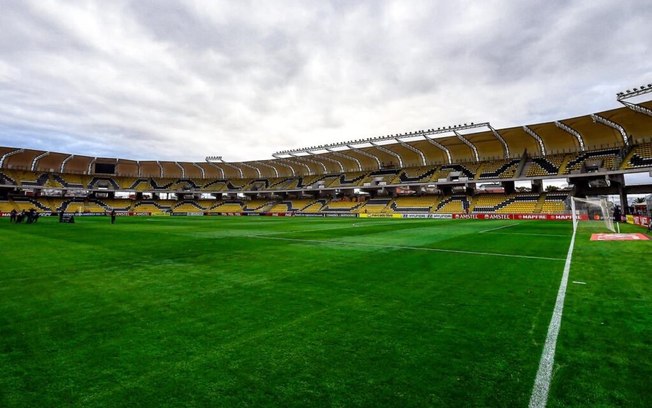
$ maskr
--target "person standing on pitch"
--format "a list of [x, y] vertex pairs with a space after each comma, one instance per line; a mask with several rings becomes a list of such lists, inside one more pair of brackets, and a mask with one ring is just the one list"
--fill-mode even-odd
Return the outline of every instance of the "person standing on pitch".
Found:
[[111, 224], [115, 224], [116, 217], [116, 213], [115, 209], [112, 209], [110, 213], [111, 220]]

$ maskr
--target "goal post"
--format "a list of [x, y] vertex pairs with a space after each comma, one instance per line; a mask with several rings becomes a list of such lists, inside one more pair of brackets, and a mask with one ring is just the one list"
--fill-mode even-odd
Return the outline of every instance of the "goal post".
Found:
[[574, 231], [579, 227], [589, 229], [616, 232], [613, 220], [614, 205], [605, 198], [584, 198], [570, 197], [570, 206]]

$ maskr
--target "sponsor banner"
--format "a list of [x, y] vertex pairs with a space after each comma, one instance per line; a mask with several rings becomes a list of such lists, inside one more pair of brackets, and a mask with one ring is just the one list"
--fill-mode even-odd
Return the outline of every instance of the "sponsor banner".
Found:
[[261, 214], [255, 213], [245, 213], [225, 212], [204, 212], [203, 215], [206, 216], [257, 216]]
[[621, 233], [598, 233], [591, 235], [591, 241], [621, 241], [644, 240], [648, 240], [650, 238], [643, 234], [637, 233], [627, 233], [629, 234]]
[[650, 223], [652, 219], [651, 217], [635, 215], [634, 216], [630, 215], [627, 215], [627, 222], [630, 223], [641, 226], [645, 227], [649, 227]]
[[295, 213], [295, 216], [302, 217], [324, 217], [324, 214], [320, 213]]
[[141, 212], [130, 212], [129, 215], [132, 216], [144, 216], [159, 215], [163, 215], [159, 213]]
[[[510, 213], [506, 214], [488, 213], [475, 213], [467, 214], [459, 213], [457, 214], [452, 214], [452, 219], [468, 219], [491, 220], [530, 220], [567, 221], [572, 220], [572, 214], [514, 214]], [[585, 215], [580, 217], [581, 220], [588, 220], [588, 217]]]
[[339, 217], [350, 218], [354, 218], [358, 216], [357, 214], [349, 213], [327, 213], [326, 212], [325, 217]]
[[452, 219], [454, 215], [450, 214], [403, 214], [403, 218], [420, 219], [426, 219], [424, 218], [433, 219]]
[[189, 214], [186, 212], [174, 212], [170, 215], [173, 216], [186, 216]]
[[488, 219], [501, 220], [510, 220], [515, 219], [512, 214], [499, 214], [477, 213], [472, 213], [468, 214], [462, 213], [452, 214], [453, 219], [477, 219], [484, 220]]
[[[390, 214], [378, 213], [363, 213], [359, 214], [360, 218], [403, 218], [405, 214], [397, 213]], [[355, 213], [351, 215], [355, 216]]]

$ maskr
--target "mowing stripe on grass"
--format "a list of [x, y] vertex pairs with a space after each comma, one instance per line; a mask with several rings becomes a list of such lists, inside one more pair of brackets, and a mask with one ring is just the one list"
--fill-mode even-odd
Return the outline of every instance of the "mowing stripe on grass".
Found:
[[559, 333], [561, 322], [564, 302], [568, 280], [576, 234], [576, 230], [574, 230], [571, 239], [560, 284], [552, 317], [549, 326], [547, 335], [535, 380], [532, 393], [529, 404], [529, 408], [542, 408], [546, 406], [552, 377], [557, 338]]
[[296, 242], [302, 243], [325, 244], [329, 245], [367, 247], [383, 249], [400, 249], [422, 251], [465, 254], [470, 255], [504, 257], [510, 258], [531, 259], [553, 261], [564, 261], [564, 258], [558, 258], [534, 256], [525, 255], [509, 254], [486, 252], [447, 249], [409, 246], [395, 245], [372, 244], [338, 241], [319, 240], [292, 238], [276, 237], [261, 235], [243, 235], [242, 238], [250, 238]]
[[518, 223], [515, 223], [498, 227], [490, 229], [479, 231], [479, 233], [485, 233], [498, 230], [512, 227], [517, 225], [520, 223], [516, 222]]

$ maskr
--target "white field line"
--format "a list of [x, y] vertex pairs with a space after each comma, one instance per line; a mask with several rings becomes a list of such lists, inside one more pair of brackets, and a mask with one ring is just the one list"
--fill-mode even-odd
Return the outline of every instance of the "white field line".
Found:
[[[267, 230], [263, 233], [256, 234], [251, 236], [272, 236], [284, 234], [302, 233], [307, 232], [312, 232], [331, 231], [348, 229], [352, 228], [352, 225], [347, 224], [339, 226], [326, 228], [321, 228], [305, 229], [295, 230], [279, 231]], [[388, 225], [388, 222], [375, 222], [377, 223], [365, 222], [361, 223], [356, 222], [352, 223], [354, 224], [362, 226], [367, 226]]]
[[512, 227], [517, 225], [521, 223], [516, 222], [518, 223], [515, 223], [498, 227], [490, 229], [479, 231], [479, 233], [485, 233], [489, 232], [503, 229]]
[[352, 247], [364, 247], [386, 249], [397, 249], [435, 252], [464, 254], [468, 255], [487, 256], [542, 260], [551, 261], [563, 261], [563, 258], [544, 257], [524, 255], [486, 252], [446, 249], [396, 245], [371, 244], [335, 241], [306, 239], [290, 238], [276, 237], [260, 235], [246, 235], [241, 237], [257, 239], [274, 240], [317, 244], [334, 245]]
[[554, 234], [534, 233], [528, 233], [508, 232], [495, 232], [491, 234], [494, 235], [515, 235], [534, 236], [538, 236], [559, 237], [567, 237], [567, 234]]
[[568, 251], [553, 313], [549, 326], [547, 335], [541, 357], [532, 392], [529, 404], [529, 408], [544, 408], [547, 403], [548, 395], [552, 377], [557, 338], [559, 333], [561, 322], [566, 291], [567, 287], [576, 233], [574, 229]]

